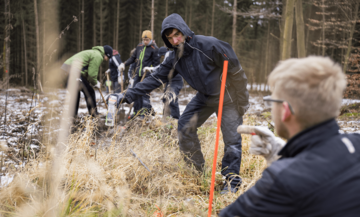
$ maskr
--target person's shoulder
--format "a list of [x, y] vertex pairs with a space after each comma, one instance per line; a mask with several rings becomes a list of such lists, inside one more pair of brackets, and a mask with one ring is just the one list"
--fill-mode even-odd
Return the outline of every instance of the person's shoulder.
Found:
[[194, 38], [189, 40], [195, 40], [195, 42], [198, 48], [204, 51], [207, 50], [212, 50], [217, 47], [221, 45], [222, 41], [214, 37], [210, 36], [199, 35], [195, 35]]

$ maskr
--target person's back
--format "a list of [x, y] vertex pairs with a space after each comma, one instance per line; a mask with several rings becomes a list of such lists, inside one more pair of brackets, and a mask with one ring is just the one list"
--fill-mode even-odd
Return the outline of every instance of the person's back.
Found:
[[[287, 143], [277, 137], [267, 128], [256, 126], [242, 126], [238, 128], [238, 133], [254, 133], [251, 139], [250, 153], [264, 156], [270, 166], [264, 170], [262, 176], [255, 185], [243, 194], [233, 203], [221, 211], [219, 217], [240, 216], [359, 216], [360, 212], [360, 134], [340, 134], [338, 125], [335, 118], [339, 113], [341, 105], [343, 91], [346, 86], [346, 80], [340, 66], [332, 62], [329, 58], [319, 57], [309, 57], [300, 59], [292, 59], [281, 62], [269, 76], [269, 84], [273, 92], [270, 98], [265, 96], [264, 102], [272, 107], [272, 118], [275, 124], [276, 133], [282, 137], [288, 139]], [[278, 155], [282, 157], [277, 161]]]

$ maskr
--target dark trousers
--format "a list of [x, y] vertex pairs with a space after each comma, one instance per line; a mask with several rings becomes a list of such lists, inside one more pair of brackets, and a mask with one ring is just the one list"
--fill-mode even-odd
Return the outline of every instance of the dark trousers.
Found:
[[[136, 100], [134, 102], [134, 110], [135, 114], [139, 112], [141, 110], [143, 110], [143, 112], [141, 112], [141, 116], [142, 115], [144, 111], [144, 114], [148, 114], [152, 109], [152, 107], [150, 101], [150, 93], [147, 93], [147, 94], [140, 97]], [[142, 77], [141, 77], [137, 74], [134, 79], [134, 86], [141, 81]], [[149, 76], [151, 75], [148, 73], [147, 73], [145, 78]]]
[[96, 104], [95, 92], [93, 88], [86, 79], [81, 75], [79, 83], [79, 89], [76, 101], [76, 105], [75, 109], [74, 116], [77, 116], [79, 106], [80, 98], [80, 92], [83, 92], [89, 113], [90, 115], [94, 116], [98, 114]]
[[169, 90], [170, 94], [166, 94], [166, 98], [165, 96], [163, 100], [164, 106], [164, 114], [162, 115], [169, 116], [169, 114], [172, 118], [179, 119], [180, 117], [180, 113], [178, 101], [178, 96], [183, 86], [183, 80], [181, 76], [177, 74], [171, 81], [166, 84], [164, 91], [165, 93]]
[[[202, 171], [204, 166], [205, 160], [201, 151], [201, 147], [197, 133], [197, 128], [201, 126], [214, 112], [218, 113], [218, 97], [208, 97], [198, 92], [195, 97], [190, 101], [178, 122], [178, 126], [179, 144], [181, 152], [184, 154], [185, 160], [188, 164], [193, 164], [197, 170]], [[241, 140], [241, 135], [237, 133], [237, 127], [242, 124], [243, 120], [242, 116], [237, 112], [236, 102], [224, 102], [221, 126], [221, 130], [223, 135], [223, 139], [225, 144], [224, 151], [224, 156], [222, 160], [222, 175], [227, 176], [232, 173], [238, 175], [240, 170], [242, 149]], [[237, 185], [241, 183], [241, 179], [237, 177], [232, 180], [231, 185], [235, 187]], [[231, 180], [234, 177], [230, 177]]]

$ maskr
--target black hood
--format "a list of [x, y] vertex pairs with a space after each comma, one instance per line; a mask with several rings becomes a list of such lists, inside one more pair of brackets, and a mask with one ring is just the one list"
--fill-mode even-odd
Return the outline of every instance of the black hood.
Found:
[[164, 42], [168, 48], [174, 48], [167, 39], [164, 33], [165, 30], [171, 28], [175, 28], [179, 30], [183, 33], [183, 35], [192, 37], [195, 34], [190, 29], [183, 19], [179, 14], [174, 13], [166, 17], [162, 23], [162, 26], [161, 35]]

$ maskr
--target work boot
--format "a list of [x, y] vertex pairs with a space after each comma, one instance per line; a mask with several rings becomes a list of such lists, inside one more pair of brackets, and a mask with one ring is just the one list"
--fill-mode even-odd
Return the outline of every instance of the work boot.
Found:
[[242, 182], [240, 176], [233, 173], [229, 173], [225, 175], [225, 181], [223, 189], [220, 193], [222, 195], [229, 193], [236, 193], [238, 190]]

